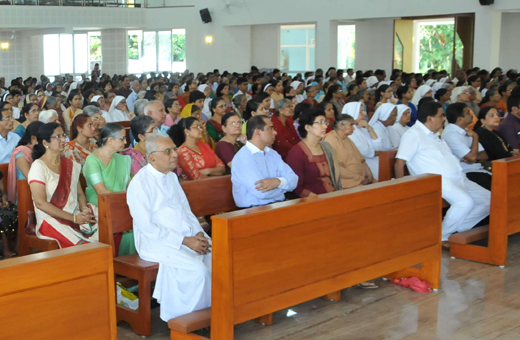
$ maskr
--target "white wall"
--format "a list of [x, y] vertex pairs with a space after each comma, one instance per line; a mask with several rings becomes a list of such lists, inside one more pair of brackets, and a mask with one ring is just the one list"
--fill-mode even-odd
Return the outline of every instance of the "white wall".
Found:
[[520, 13], [502, 13], [502, 25], [500, 41], [499, 64], [503, 69], [505, 71], [512, 68], [520, 68], [518, 40], [520, 32]]
[[6, 86], [10, 86], [11, 79], [15, 78], [23, 73], [24, 65], [23, 52], [23, 48], [24, 44], [21, 37], [17, 35], [15, 40], [11, 40], [11, 32], [0, 32], [0, 42], [9, 42], [10, 45], [9, 50], [6, 51], [0, 50], [0, 77], [5, 77], [6, 82]]
[[279, 58], [280, 34], [280, 25], [256, 25], [251, 27], [251, 65], [255, 65], [260, 69], [264, 68], [269, 69], [280, 67]]
[[392, 65], [393, 41], [394, 26], [393, 19], [372, 19], [368, 20], [363, 20], [356, 22], [356, 58], [355, 69], [368, 70], [382, 69], [386, 70], [387, 76], [391, 74]]

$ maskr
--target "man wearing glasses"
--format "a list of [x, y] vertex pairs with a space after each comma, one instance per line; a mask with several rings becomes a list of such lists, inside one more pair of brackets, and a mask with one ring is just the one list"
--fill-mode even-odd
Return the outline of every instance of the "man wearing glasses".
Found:
[[192, 213], [187, 199], [179, 183], [177, 175], [171, 171], [177, 168], [178, 158], [175, 145], [167, 134], [151, 134], [145, 142], [146, 153], [149, 163], [137, 173], [130, 183], [127, 193], [127, 201], [133, 221], [135, 245], [140, 257], [145, 260], [159, 263], [159, 269], [153, 296], [161, 305], [160, 316], [165, 322], [178, 316], [209, 307], [211, 302], [211, 239], [203, 230], [197, 219]]
[[4, 102], [0, 104], [0, 164], [8, 163], [10, 159], [12, 152], [18, 143], [21, 138], [16, 133], [11, 132], [14, 124], [13, 113], [12, 105], [8, 102]]

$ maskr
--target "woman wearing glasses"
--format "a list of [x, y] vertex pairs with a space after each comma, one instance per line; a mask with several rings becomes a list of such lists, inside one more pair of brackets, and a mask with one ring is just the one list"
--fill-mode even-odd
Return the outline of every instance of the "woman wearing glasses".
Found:
[[30, 104], [25, 105], [22, 109], [22, 114], [20, 118], [20, 120], [21, 124], [17, 126], [13, 133], [15, 133], [21, 137], [24, 135], [28, 125], [33, 122], [38, 121], [39, 114], [41, 111], [38, 105], [30, 103], [32, 104]]
[[34, 203], [37, 224], [36, 229], [36, 234], [39, 238], [57, 241], [60, 248], [98, 241], [97, 208], [87, 204], [86, 198], [79, 181], [81, 168], [79, 164], [61, 156], [65, 146], [66, 136], [61, 126], [57, 123], [46, 123], [38, 129], [37, 144], [33, 147], [32, 156], [34, 161], [28, 174], [28, 178]]
[[224, 132], [222, 126], [222, 118], [226, 112], [226, 103], [222, 97], [217, 97], [211, 101], [209, 106], [210, 108], [212, 118], [207, 122], [207, 130], [211, 138], [216, 142], [220, 141], [220, 139], [224, 136]]
[[225, 114], [222, 118], [222, 128], [224, 132], [224, 135], [221, 139], [216, 145], [215, 152], [218, 157], [223, 161], [226, 166], [226, 173], [230, 173], [230, 171], [232, 164], [232, 160], [235, 154], [245, 145], [237, 139], [241, 136], [243, 122], [236, 112], [230, 112]]
[[204, 129], [198, 118], [191, 117], [181, 119], [177, 125], [172, 126], [168, 133], [175, 145], [180, 146], [177, 151], [178, 155], [178, 162], [184, 173], [188, 176], [189, 180], [195, 180], [210, 176], [219, 176], [225, 174], [225, 166], [208, 144], [201, 141]]
[[[100, 136], [97, 141], [98, 148], [91, 153], [86, 159], [83, 169], [83, 174], [87, 183], [87, 187], [85, 191], [87, 202], [98, 207], [98, 195], [116, 192], [121, 192], [125, 191], [130, 180], [131, 164], [132, 162], [130, 156], [122, 155], [118, 152], [122, 152], [127, 144], [125, 131], [123, 127], [114, 123], [107, 123], [100, 132]], [[133, 236], [133, 232], [123, 233], [122, 240], [119, 236], [115, 236], [116, 250], [120, 256], [136, 253]]]
[[329, 143], [322, 141], [326, 134], [328, 124], [323, 109], [307, 109], [300, 115], [299, 119], [300, 125], [298, 130], [303, 140], [296, 145], [289, 151], [286, 162], [298, 176], [298, 184], [294, 193], [301, 197], [313, 196], [342, 189], [340, 174], [340, 166], [334, 151], [331, 147]]

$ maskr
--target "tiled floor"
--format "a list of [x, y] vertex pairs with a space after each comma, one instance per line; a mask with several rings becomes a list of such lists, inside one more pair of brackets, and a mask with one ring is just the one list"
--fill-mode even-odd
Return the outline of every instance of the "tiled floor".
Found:
[[[442, 275], [442, 286], [438, 293], [423, 294], [412, 291], [382, 280], [375, 280], [381, 288], [373, 290], [362, 290], [356, 286], [342, 291], [342, 302], [331, 302], [322, 298], [314, 300], [274, 313], [274, 325], [264, 326], [251, 321], [235, 326], [235, 339], [244, 340], [262, 339], [363, 340], [394, 339], [454, 339], [458, 340], [491, 339], [520, 340], [520, 234], [510, 237], [508, 262], [504, 270], [493, 266], [461, 260], [451, 260], [447, 252], [443, 252]], [[170, 339], [167, 325], [159, 319], [159, 311], [157, 307], [152, 313], [152, 334], [148, 339]], [[120, 322], [118, 329], [118, 339], [142, 339], [133, 333], [127, 324]]]

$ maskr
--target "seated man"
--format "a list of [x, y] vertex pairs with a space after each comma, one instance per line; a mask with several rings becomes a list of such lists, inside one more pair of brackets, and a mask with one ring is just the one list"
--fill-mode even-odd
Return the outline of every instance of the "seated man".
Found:
[[233, 158], [233, 165], [231, 169], [231, 178], [233, 186], [233, 195], [235, 202], [238, 207], [244, 208], [269, 204], [274, 202], [283, 201], [285, 192], [293, 191], [296, 187], [298, 182], [298, 177], [290, 167], [284, 162], [279, 154], [269, 147], [274, 143], [276, 134], [271, 121], [268, 116], [258, 115], [249, 119], [247, 126], [246, 134], [248, 140], [245, 146], [240, 149]]
[[211, 240], [202, 228], [190, 209], [188, 201], [173, 170], [177, 167], [177, 159], [176, 146], [166, 134], [153, 134], [148, 136], [145, 145], [149, 164], [142, 168], [130, 183], [127, 193], [127, 201], [133, 221], [135, 245], [140, 257], [145, 260], [159, 263], [159, 270], [153, 295], [161, 305], [160, 316], [162, 320], [167, 321], [178, 316], [209, 307], [211, 303]]
[[491, 190], [491, 173], [487, 171], [481, 163], [486, 161], [488, 157], [483, 147], [479, 142], [479, 137], [476, 132], [466, 127], [472, 123], [473, 117], [470, 109], [463, 103], [455, 103], [448, 106], [446, 112], [447, 119], [449, 123], [442, 134], [442, 138], [448, 145], [453, 153], [460, 161], [461, 168], [465, 172], [468, 179], [478, 184], [487, 190]]
[[9, 163], [11, 156], [12, 152], [16, 147], [21, 138], [16, 134], [12, 132], [14, 125], [13, 113], [12, 106], [9, 102], [2, 102], [0, 105], [0, 164]]
[[509, 114], [506, 117], [500, 124], [496, 130], [502, 135], [505, 140], [506, 144], [510, 145], [514, 152], [519, 153], [520, 151], [520, 97], [516, 97], [510, 96], [507, 101], [507, 105]]
[[477, 184], [468, 180], [460, 165], [460, 161], [456, 158], [443, 140], [439, 138], [438, 132], [443, 126], [445, 118], [441, 104], [434, 102], [430, 102], [423, 105], [418, 113], [418, 119], [414, 126], [404, 133], [396, 156], [395, 167], [395, 174], [396, 178], [404, 177], [404, 169], [405, 163], [411, 175], [418, 175], [428, 173], [442, 175], [442, 197], [451, 205], [443, 219], [442, 228], [442, 241], [447, 241], [449, 236], [456, 232], [463, 232], [472, 228], [490, 213], [490, 192]]

